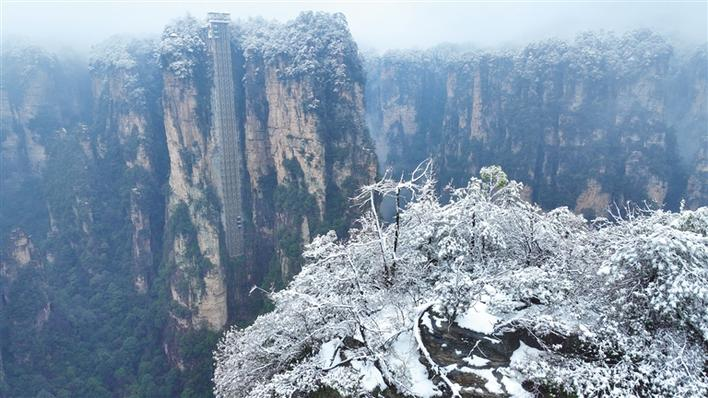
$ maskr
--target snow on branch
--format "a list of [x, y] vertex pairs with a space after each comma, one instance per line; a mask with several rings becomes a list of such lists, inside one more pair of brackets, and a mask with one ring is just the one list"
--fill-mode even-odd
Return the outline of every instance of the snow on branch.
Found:
[[[431, 397], [461, 390], [436, 363], [424, 344], [422, 322], [437, 322], [421, 312], [434, 311], [461, 327], [477, 328], [492, 336], [521, 328], [540, 342], [545, 354], [526, 361], [516, 358], [509, 368], [522, 380], [579, 396], [705, 396], [708, 388], [704, 366], [708, 342], [708, 208], [677, 213], [649, 210], [626, 212], [613, 221], [590, 222], [564, 208], [545, 212], [520, 198], [521, 184], [510, 180], [498, 166], [485, 168], [464, 187], [450, 190], [449, 202], [441, 203], [435, 195], [431, 163], [426, 162], [407, 178], [385, 178], [361, 189], [358, 201], [370, 211], [362, 216], [346, 241], [338, 240], [333, 232], [314, 239], [304, 254], [307, 263], [286, 289], [271, 294], [275, 308], [244, 329], [234, 328], [225, 335], [216, 352], [215, 392], [218, 397], [283, 397], [334, 389], [344, 396], [375, 396], [388, 388], [404, 396]], [[378, 197], [400, 198], [404, 189], [410, 196], [396, 205], [396, 218], [384, 222], [377, 213]], [[568, 339], [574, 351], [561, 344], [542, 343], [548, 337]]]

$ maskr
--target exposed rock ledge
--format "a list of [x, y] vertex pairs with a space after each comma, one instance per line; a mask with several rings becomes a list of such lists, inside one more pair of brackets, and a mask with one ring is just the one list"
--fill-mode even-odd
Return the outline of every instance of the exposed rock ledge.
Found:
[[421, 312], [416, 325], [416, 332], [422, 361], [442, 391], [444, 397], [477, 398], [508, 397], [567, 397], [561, 392], [556, 391], [550, 392], [548, 388], [525, 381], [517, 371], [513, 369], [515, 363], [523, 361], [532, 361], [535, 356], [543, 355], [542, 345], [559, 347], [557, 352], [567, 354], [584, 352], [576, 336], [535, 336], [525, 329], [514, 327], [513, 323], [489, 333], [484, 333], [463, 327], [456, 322], [449, 323], [443, 316], [435, 312], [432, 304]]

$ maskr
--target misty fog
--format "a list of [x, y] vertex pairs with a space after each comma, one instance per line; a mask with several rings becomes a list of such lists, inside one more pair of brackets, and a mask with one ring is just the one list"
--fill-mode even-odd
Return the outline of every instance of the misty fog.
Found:
[[444, 42], [464, 43], [483, 48], [522, 45], [532, 41], [552, 37], [571, 39], [579, 32], [589, 30], [611, 30], [620, 32], [634, 29], [649, 28], [677, 42], [698, 42], [706, 39], [708, 6], [706, 2], [660, 2], [650, 1], [628, 2], [547, 1], [539, 2], [518, 1], [482, 2], [353, 2], [345, 1], [323, 2], [234, 2], [230, 1], [195, 3], [181, 2], [141, 2], [113, 1], [97, 3], [50, 1], [27, 2], [7, 1], [3, 3], [2, 30], [3, 41], [21, 38], [34, 43], [59, 49], [71, 48], [83, 51], [111, 35], [128, 33], [135, 36], [158, 35], [167, 23], [186, 14], [202, 17], [209, 11], [230, 12], [233, 20], [259, 17], [283, 21], [291, 19], [306, 9], [345, 13], [354, 38], [363, 50], [384, 50], [396, 48], [427, 48]]

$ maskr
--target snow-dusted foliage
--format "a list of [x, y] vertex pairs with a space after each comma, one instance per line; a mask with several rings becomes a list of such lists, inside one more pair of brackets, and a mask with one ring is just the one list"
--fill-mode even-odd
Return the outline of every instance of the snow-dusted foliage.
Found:
[[194, 77], [197, 73], [198, 65], [208, 59], [207, 46], [203, 38], [203, 26], [194, 17], [189, 16], [175, 21], [164, 29], [161, 39], [157, 49], [162, 67], [173, 73], [180, 79], [189, 79]]
[[284, 24], [280, 24], [259, 19], [253, 19], [234, 25], [234, 36], [241, 46], [246, 57], [261, 56], [267, 64], [282, 65], [280, 72], [282, 78], [296, 78], [307, 76], [332, 80], [336, 88], [353, 80], [358, 81], [364, 76], [358, 61], [358, 49], [348, 29], [346, 18], [342, 13], [303, 12], [297, 18]]
[[93, 47], [89, 60], [89, 70], [98, 80], [111, 79], [122, 83], [122, 88], [127, 98], [129, 106], [139, 109], [147, 105], [146, 92], [158, 77], [159, 68], [155, 51], [156, 44], [154, 40], [144, 39], [136, 39], [123, 36], [114, 36]]
[[590, 80], [613, 79], [628, 79], [633, 78], [651, 68], [667, 68], [673, 51], [671, 44], [663, 37], [649, 30], [636, 30], [619, 35], [610, 31], [589, 31], [580, 33], [571, 41], [552, 39], [535, 42], [519, 49], [507, 49], [492, 51], [460, 47], [440, 46], [424, 51], [408, 51], [392, 50], [381, 56], [380, 60], [390, 65], [394, 64], [425, 66], [443, 70], [454, 66], [453, 70], [463, 71], [467, 68], [473, 68], [478, 64], [497, 64], [498, 73], [504, 73], [505, 69], [513, 70], [518, 78], [535, 79], [541, 76], [557, 73], [558, 69]]
[[[428, 397], [454, 393], [460, 389], [447, 379], [445, 369], [435, 366], [422, 342], [418, 325], [425, 310], [432, 309], [461, 325], [490, 335], [511, 329], [527, 329], [544, 349], [528, 361], [512, 358], [511, 369], [527, 381], [580, 396], [706, 396], [708, 379], [704, 371], [708, 334], [708, 208], [677, 213], [631, 209], [615, 219], [590, 222], [564, 208], [546, 212], [520, 199], [521, 184], [508, 179], [499, 167], [484, 168], [466, 187], [450, 190], [447, 204], [437, 200], [429, 164], [423, 166], [407, 181], [384, 180], [363, 189], [358, 201], [370, 209], [344, 243], [332, 233], [314, 239], [304, 255], [308, 263], [285, 290], [270, 294], [275, 310], [258, 318], [252, 326], [229, 330], [216, 352], [215, 393], [221, 397], [253, 397], [294, 396], [332, 387], [344, 396], [373, 396], [388, 388], [404, 396]], [[376, 213], [376, 199], [381, 196], [392, 196], [401, 208], [391, 222], [384, 226]], [[572, 343], [550, 345], [548, 335]]]
[[[42, 67], [53, 68], [58, 64], [57, 56], [46, 51], [40, 47], [21, 42], [17, 43], [13, 42], [9, 42], [3, 47], [1, 55], [4, 62], [3, 66], [7, 67], [16, 63], [22, 63], [23, 71], [18, 75], [23, 78], [36, 68]], [[15, 71], [7, 71], [9, 77], [9, 73]], [[3, 79], [2, 84], [7, 82]]]
[[43, 71], [49, 73], [58, 69], [60, 63], [57, 57], [39, 47], [20, 42], [10, 42], [3, 46], [0, 56], [2, 60], [2, 68], [0, 68], [0, 86], [3, 90], [7, 90], [10, 99], [16, 99], [31, 81], [34, 75], [39, 71]]
[[154, 57], [155, 42], [148, 39], [136, 39], [124, 36], [114, 36], [93, 47], [89, 59], [89, 70], [94, 71], [131, 70], [136, 68], [141, 60]]
[[572, 44], [557, 40], [548, 40], [532, 44], [514, 56], [514, 62], [519, 70], [524, 71], [528, 77], [547, 71], [546, 73], [554, 73], [554, 68], [566, 66], [569, 70], [591, 79], [612, 78], [630, 78], [654, 66], [667, 68], [673, 50], [672, 46], [662, 37], [648, 30], [637, 30], [619, 36], [611, 32], [585, 32], [578, 35]]

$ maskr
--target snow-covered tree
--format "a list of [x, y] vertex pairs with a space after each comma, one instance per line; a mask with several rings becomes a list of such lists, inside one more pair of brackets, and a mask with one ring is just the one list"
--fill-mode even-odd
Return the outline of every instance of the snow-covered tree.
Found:
[[165, 27], [156, 51], [158, 55], [163, 68], [173, 73], [180, 79], [189, 79], [195, 77], [199, 64], [204, 62], [208, 59], [207, 50], [207, 46], [204, 40], [204, 29], [201, 23], [191, 16], [188, 16], [178, 20]]
[[[424, 315], [439, 314], [460, 325], [491, 336], [512, 329], [528, 331], [543, 349], [533, 361], [513, 361], [510, 370], [521, 379], [581, 396], [703, 396], [708, 390], [707, 376], [704, 371], [708, 336], [708, 208], [672, 213], [631, 208], [613, 220], [588, 221], [564, 208], [546, 212], [520, 199], [521, 184], [509, 180], [499, 167], [485, 168], [463, 188], [449, 189], [449, 201], [443, 203], [436, 197], [431, 165], [425, 163], [407, 180], [384, 179], [362, 189], [358, 201], [369, 206], [346, 242], [337, 240], [334, 232], [314, 239], [304, 255], [308, 263], [284, 291], [269, 293], [275, 308], [244, 329], [234, 328], [227, 333], [216, 352], [215, 393], [222, 397], [298, 396], [330, 387], [344, 396], [374, 396], [389, 388], [404, 396], [426, 397], [457, 394], [462, 388], [447, 377], [448, 369], [437, 366], [423, 343], [420, 325]], [[398, 200], [394, 219], [385, 225], [376, 214], [376, 202], [382, 195], [400, 199], [403, 191], [407, 201]], [[549, 343], [548, 335], [579, 341], [573, 350]], [[478, 311], [476, 319], [469, 319], [470, 311]]]
[[261, 56], [266, 63], [280, 67], [279, 72], [281, 78], [311, 78], [325, 80], [332, 84], [334, 90], [339, 90], [343, 87], [361, 79], [363, 71], [358, 60], [358, 49], [350, 34], [345, 16], [339, 13], [310, 12], [302, 12], [297, 18], [284, 24], [264, 21], [263, 19], [252, 19], [234, 25], [234, 36], [247, 57]]
[[99, 79], [105, 79], [109, 77], [123, 83], [123, 89], [128, 98], [127, 104], [136, 109], [140, 109], [147, 104], [146, 91], [158, 78], [159, 67], [154, 53], [156, 44], [154, 40], [132, 38], [125, 36], [113, 36], [93, 47], [89, 59], [89, 69], [93, 75]]

